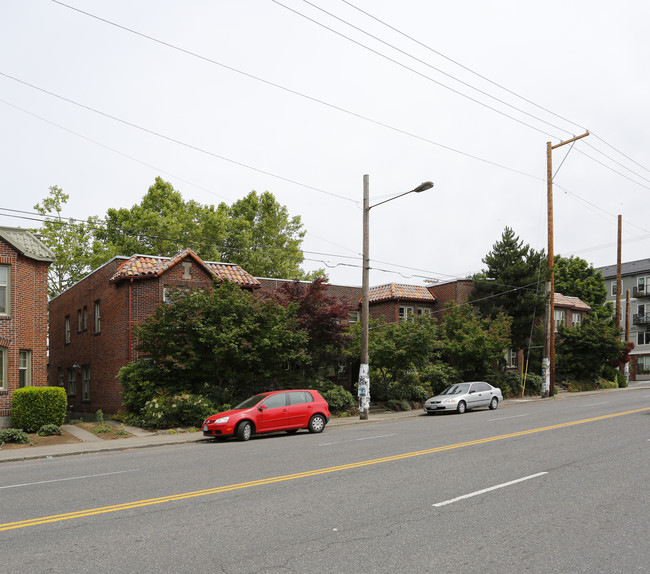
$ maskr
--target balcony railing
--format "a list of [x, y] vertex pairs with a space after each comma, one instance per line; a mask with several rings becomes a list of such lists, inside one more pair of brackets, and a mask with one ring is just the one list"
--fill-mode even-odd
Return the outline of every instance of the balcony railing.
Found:
[[633, 286], [633, 295], [631, 295], [635, 298], [650, 298], [650, 288], [646, 289], [645, 287], [646, 286], [642, 287], [635, 286], [634, 288]]
[[633, 317], [633, 324], [636, 325], [650, 325], [650, 314], [634, 314]]

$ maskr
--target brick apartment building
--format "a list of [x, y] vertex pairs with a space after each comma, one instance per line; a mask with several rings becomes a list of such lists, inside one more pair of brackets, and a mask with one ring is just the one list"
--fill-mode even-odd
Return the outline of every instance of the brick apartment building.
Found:
[[18, 388], [26, 386], [45, 386], [47, 382], [47, 279], [48, 267], [54, 260], [53, 254], [35, 235], [22, 228], [0, 227], [0, 427], [10, 426], [11, 402], [13, 392]]
[[69, 408], [78, 413], [90, 413], [100, 409], [108, 413], [115, 413], [122, 405], [119, 382], [116, 377], [121, 367], [139, 358], [136, 343], [131, 334], [132, 326], [147, 318], [166, 297], [167, 289], [212, 289], [214, 279], [236, 282], [243, 288], [252, 290], [259, 287], [259, 282], [237, 265], [209, 262], [205, 262], [190, 249], [185, 249], [171, 258], [139, 255], [114, 258], [50, 301], [50, 353], [49, 376], [50, 384], [66, 387]]

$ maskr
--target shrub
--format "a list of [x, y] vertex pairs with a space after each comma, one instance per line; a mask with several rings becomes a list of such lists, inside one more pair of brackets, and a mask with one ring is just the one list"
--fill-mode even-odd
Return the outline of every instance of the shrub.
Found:
[[330, 410], [337, 412], [346, 411], [356, 405], [356, 401], [352, 394], [341, 386], [336, 384], [333, 388], [322, 392], [322, 396], [328, 403]]
[[387, 403], [387, 407], [392, 410], [397, 411], [411, 411], [412, 409], [410, 404], [407, 400], [403, 399], [390, 399]]
[[626, 388], [628, 385], [627, 380], [624, 373], [617, 369], [616, 378], [619, 388]]
[[7, 443], [32, 444], [29, 437], [26, 432], [21, 429], [15, 428], [8, 428], [0, 430], [0, 445]]
[[159, 429], [183, 426], [194, 426], [203, 422], [206, 417], [217, 411], [212, 403], [203, 397], [191, 394], [173, 395], [160, 395], [152, 399], [145, 404], [138, 418], [140, 426]]
[[446, 363], [439, 362], [426, 366], [420, 373], [421, 385], [429, 385], [431, 391], [430, 395], [436, 395], [443, 391], [446, 387], [462, 381], [458, 371]]
[[38, 436], [46, 437], [44, 436], [62, 435], [63, 432], [60, 426], [53, 424], [46, 424], [41, 427], [37, 432]]
[[22, 429], [27, 432], [37, 432], [43, 425], [52, 424], [59, 426], [64, 423], [67, 406], [67, 397], [64, 387], [25, 387], [15, 390], [12, 399], [12, 406], [11, 419], [14, 427]]
[[146, 360], [139, 360], [141, 361], [130, 363], [120, 369], [118, 375], [122, 388], [122, 398], [124, 405], [128, 407], [133, 413], [140, 413], [147, 402], [155, 398], [160, 390], [159, 385], [153, 382], [157, 376], [157, 372], [152, 361]]

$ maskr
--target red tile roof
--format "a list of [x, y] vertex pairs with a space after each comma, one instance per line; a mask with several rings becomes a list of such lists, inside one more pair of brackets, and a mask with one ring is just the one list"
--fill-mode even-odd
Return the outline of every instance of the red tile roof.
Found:
[[391, 283], [384, 285], [370, 288], [369, 293], [369, 302], [374, 302], [386, 300], [411, 300], [435, 302], [436, 298], [426, 287], [402, 284]]
[[587, 304], [577, 297], [567, 296], [556, 292], [554, 295], [554, 306], [558, 307], [563, 307], [570, 308], [578, 310], [590, 311], [591, 307]]
[[159, 276], [187, 257], [194, 259], [196, 263], [202, 266], [212, 275], [223, 281], [230, 281], [245, 287], [257, 288], [261, 285], [258, 280], [239, 266], [235, 264], [214, 262], [205, 262], [190, 249], [184, 249], [172, 257], [161, 257], [142, 255], [133, 255], [122, 264], [111, 278], [111, 283], [130, 278], [137, 279]]

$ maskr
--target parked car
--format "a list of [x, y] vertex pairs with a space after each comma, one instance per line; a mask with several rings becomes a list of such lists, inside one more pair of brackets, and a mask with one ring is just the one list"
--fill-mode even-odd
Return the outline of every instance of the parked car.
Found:
[[454, 411], [462, 415], [466, 410], [481, 407], [488, 407], [495, 410], [503, 399], [501, 390], [485, 382], [464, 382], [453, 385], [447, 388], [438, 395], [428, 399], [424, 405], [424, 412], [430, 415], [446, 411]]
[[304, 427], [312, 433], [321, 433], [331, 417], [327, 401], [316, 390], [284, 390], [258, 394], [242, 402], [231, 410], [213, 415], [207, 418], [202, 425], [204, 436], [220, 439], [234, 436], [241, 441], [247, 441], [255, 434], [278, 431], [285, 431], [292, 435]]

